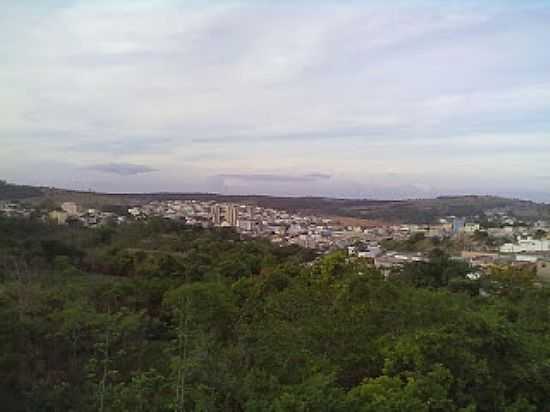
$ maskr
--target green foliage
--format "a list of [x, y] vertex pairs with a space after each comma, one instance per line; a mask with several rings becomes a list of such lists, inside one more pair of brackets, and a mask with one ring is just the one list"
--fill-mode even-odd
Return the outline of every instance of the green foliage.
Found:
[[24, 199], [43, 196], [43, 193], [41, 189], [33, 186], [17, 185], [11, 184], [3, 180], [0, 180], [0, 200], [11, 200]]
[[472, 271], [472, 268], [466, 263], [460, 260], [453, 260], [445, 253], [437, 248], [431, 252], [429, 262], [414, 262], [406, 264], [399, 275], [399, 278], [408, 281], [417, 287], [431, 287], [436, 288], [447, 287], [453, 280], [464, 279], [466, 275]]
[[449, 392], [453, 379], [451, 373], [445, 368], [440, 365], [435, 365], [434, 369], [424, 374], [418, 373], [413, 373], [406, 376], [398, 376], [394, 377], [384, 376], [367, 380], [352, 390], [348, 396], [353, 410], [360, 412], [386, 412], [401, 411], [406, 412], [457, 411], [453, 401], [449, 397]]
[[491, 268], [488, 278], [487, 279], [488, 283], [487, 287], [499, 290], [508, 293], [514, 289], [530, 287], [536, 279], [536, 269], [533, 267], [522, 267], [498, 266]]
[[[154, 412], [183, 411], [320, 411], [335, 412], [452, 411], [546, 411], [550, 398], [550, 290], [533, 286], [533, 272], [519, 268], [498, 268], [477, 282], [464, 277], [472, 268], [435, 250], [429, 262], [408, 265], [388, 280], [362, 259], [351, 259], [339, 251], [312, 261], [310, 252], [295, 247], [281, 248], [262, 241], [244, 241], [232, 232], [189, 228], [162, 221], [115, 227], [102, 231], [0, 220], [0, 267], [4, 275], [0, 284], [0, 395], [4, 411]], [[480, 288], [490, 294], [480, 298]]]
[[458, 242], [448, 237], [441, 239], [436, 237], [434, 238], [428, 238], [422, 233], [417, 233], [404, 240], [386, 240], [381, 243], [384, 248], [388, 250], [392, 250], [408, 252], [422, 252], [427, 253], [432, 252], [435, 250], [442, 250], [447, 253], [451, 253], [460, 249]]

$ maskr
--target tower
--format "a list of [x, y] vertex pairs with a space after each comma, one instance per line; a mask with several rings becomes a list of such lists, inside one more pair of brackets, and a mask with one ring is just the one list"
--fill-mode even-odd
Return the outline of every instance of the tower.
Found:
[[226, 214], [227, 222], [232, 226], [237, 226], [238, 224], [238, 210], [236, 206], [234, 205], [228, 205], [227, 210], [227, 216]]

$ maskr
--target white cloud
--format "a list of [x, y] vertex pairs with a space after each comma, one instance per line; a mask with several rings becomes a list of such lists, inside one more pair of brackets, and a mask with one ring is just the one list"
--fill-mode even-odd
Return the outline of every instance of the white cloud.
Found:
[[[26, 174], [20, 170], [40, 161], [54, 161], [69, 154], [73, 164], [83, 166], [107, 163], [138, 163], [160, 170], [155, 178], [173, 185], [181, 174], [197, 181], [216, 174], [307, 173], [312, 170], [326, 170], [339, 176], [322, 190], [337, 192], [346, 182], [389, 170], [428, 175], [410, 185], [425, 188], [442, 176], [468, 176], [471, 166], [507, 161], [523, 178], [550, 173], [550, 167], [539, 161], [550, 133], [550, 56], [545, 47], [550, 35], [543, 27], [550, 8], [527, 3], [516, 7], [441, 5], [374, 4], [325, 2], [314, 7], [308, 2], [283, 4], [223, 3], [213, 6], [182, 6], [174, 2], [78, 2], [65, 7], [48, 9], [14, 8], [0, 20], [0, 37], [10, 40], [0, 43], [0, 108], [2, 115], [0, 138], [7, 147], [0, 155], [13, 177]], [[494, 182], [513, 172], [484, 170]], [[16, 152], [26, 153], [19, 163], [6, 158]]]

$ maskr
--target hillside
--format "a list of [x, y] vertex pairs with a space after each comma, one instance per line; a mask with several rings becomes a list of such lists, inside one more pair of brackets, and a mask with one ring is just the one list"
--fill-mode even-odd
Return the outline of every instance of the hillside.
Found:
[[550, 205], [541, 204], [530, 201], [489, 196], [458, 196], [454, 197], [440, 197], [433, 199], [418, 199], [387, 203], [381, 206], [368, 204], [353, 206], [345, 205], [339, 213], [371, 219], [379, 219], [393, 221], [402, 221], [424, 223], [428, 223], [438, 218], [448, 216], [473, 216], [481, 214], [485, 211], [493, 209], [503, 209], [509, 214], [525, 220], [533, 220], [546, 218], [550, 217]]
[[282, 209], [295, 212], [327, 216], [333, 216], [385, 221], [390, 222], [429, 223], [441, 217], [450, 216], [474, 216], [495, 208], [504, 210], [509, 214], [525, 220], [550, 219], [550, 205], [530, 201], [492, 196], [444, 196], [432, 199], [388, 200], [354, 199], [343, 199], [319, 197], [287, 197], [252, 195], [227, 195], [212, 193], [134, 193], [115, 194], [75, 191], [61, 189], [14, 185], [5, 183], [0, 186], [0, 200], [29, 200], [37, 203], [46, 199], [56, 202], [73, 201], [88, 207], [128, 206], [141, 204], [156, 200], [184, 200], [191, 199], [224, 202], [248, 203], [268, 208]]
[[36, 197], [40, 197], [44, 194], [42, 189], [34, 186], [16, 185], [10, 184], [0, 179], [0, 200], [19, 200], [32, 198]]

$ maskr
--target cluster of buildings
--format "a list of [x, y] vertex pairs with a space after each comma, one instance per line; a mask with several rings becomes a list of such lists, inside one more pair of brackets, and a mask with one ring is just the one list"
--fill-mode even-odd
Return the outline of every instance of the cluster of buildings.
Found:
[[48, 213], [48, 219], [59, 224], [78, 223], [86, 227], [97, 227], [109, 224], [117, 224], [124, 223], [128, 220], [126, 216], [120, 216], [112, 212], [107, 212], [92, 208], [88, 209], [84, 209], [74, 202], [63, 202], [58, 210], [53, 210]]
[[525, 238], [518, 237], [516, 243], [506, 243], [500, 247], [500, 253], [514, 253], [518, 254], [527, 253], [550, 253], [550, 240], [544, 239], [534, 239], [530, 236]]
[[23, 207], [20, 203], [12, 202], [0, 202], [0, 215], [10, 217], [27, 218], [31, 217], [34, 210], [29, 208]]
[[136, 220], [143, 220], [155, 216], [181, 221], [191, 225], [199, 225], [205, 227], [232, 227], [238, 232], [248, 237], [265, 237], [275, 243], [299, 245], [303, 247], [326, 251], [349, 248], [350, 253], [362, 257], [375, 257], [384, 253], [379, 243], [385, 240], [405, 240], [414, 235], [421, 235], [428, 238], [444, 238], [463, 233], [473, 233], [481, 228], [479, 224], [452, 217], [447, 219], [442, 219], [436, 224], [427, 225], [411, 224], [390, 225], [384, 224], [345, 225], [334, 219], [312, 215], [306, 215], [275, 209], [246, 204], [220, 203], [213, 201], [185, 200], [169, 200], [167, 201], [154, 201], [144, 205], [128, 209], [129, 216]]
[[[385, 224], [345, 225], [333, 219], [312, 215], [304, 215], [283, 210], [261, 207], [256, 205], [193, 200], [170, 200], [166, 201], [153, 201], [144, 205], [129, 208], [124, 216], [95, 209], [84, 209], [74, 202], [63, 202], [57, 210], [43, 211], [26, 208], [18, 203], [0, 203], [0, 215], [28, 218], [33, 215], [60, 224], [78, 223], [88, 227], [96, 227], [108, 224], [116, 224], [158, 217], [180, 221], [186, 224], [207, 227], [231, 227], [246, 238], [263, 237], [277, 244], [290, 245], [294, 244], [324, 252], [340, 249], [347, 250], [349, 256], [371, 259], [377, 267], [386, 270], [411, 262], [427, 261], [427, 256], [421, 253], [387, 250], [380, 245], [389, 240], [401, 241], [413, 238], [454, 239], [467, 245], [455, 259], [461, 259], [481, 268], [497, 264], [521, 265], [526, 264], [536, 265], [540, 271], [547, 271], [550, 278], [550, 224], [542, 220], [528, 225], [500, 210], [487, 211], [484, 215], [471, 218], [448, 217], [430, 225], [408, 224], [391, 225]], [[476, 242], [467, 242], [480, 236], [493, 240], [492, 246], [477, 246]]]
[[537, 264], [541, 267], [550, 261], [550, 240], [532, 238], [536, 232], [542, 230], [550, 233], [550, 224], [541, 221], [526, 225], [500, 211], [490, 211], [487, 216], [468, 218], [450, 216], [432, 225], [406, 224], [395, 225], [381, 224], [359, 225], [344, 225], [333, 219], [316, 216], [290, 213], [286, 211], [243, 204], [191, 200], [156, 201], [140, 207], [131, 208], [128, 212], [135, 219], [145, 219], [151, 216], [156, 216], [184, 221], [188, 224], [210, 227], [231, 227], [246, 237], [265, 237], [278, 244], [295, 244], [325, 252], [344, 248], [350, 256], [371, 259], [375, 266], [384, 270], [412, 262], [427, 261], [429, 257], [419, 252], [404, 252], [384, 249], [381, 245], [385, 240], [405, 240], [418, 235], [425, 238], [442, 239], [449, 238], [464, 242], [480, 234], [495, 240], [497, 245], [490, 250], [476, 250], [475, 242], [454, 259], [465, 260], [477, 267], [486, 267], [496, 264]]
[[520, 221], [516, 218], [507, 215], [506, 211], [495, 209], [497, 210], [485, 212], [488, 227], [478, 229], [477, 233], [485, 234], [488, 239], [493, 239], [495, 246], [489, 250], [477, 250], [473, 248], [461, 251], [461, 257], [472, 265], [484, 269], [495, 265], [530, 266], [536, 269], [536, 273], [540, 278], [550, 281], [550, 222], [540, 220], [529, 224]]
[[293, 214], [286, 211], [244, 204], [224, 203], [191, 200], [181, 201], [155, 201], [143, 206], [130, 208], [127, 213], [135, 219], [145, 219], [151, 216], [157, 216], [182, 221], [191, 225], [199, 225], [205, 227], [231, 227], [246, 237], [262, 237], [269, 238], [273, 243], [290, 244], [297, 244], [304, 247], [322, 250], [330, 250], [347, 247], [355, 242], [368, 240], [370, 233], [361, 227], [343, 226], [330, 219], [314, 216], [305, 216], [298, 214]]
[[95, 209], [84, 209], [74, 202], [64, 202], [57, 208], [53, 210], [32, 207], [20, 203], [12, 202], [0, 203], [0, 215], [9, 217], [26, 218], [34, 217], [45, 222], [50, 222], [58, 224], [70, 224], [77, 223], [87, 227], [97, 227], [108, 224], [115, 223], [123, 223], [127, 221], [127, 217], [118, 215], [111, 212], [106, 212]]

